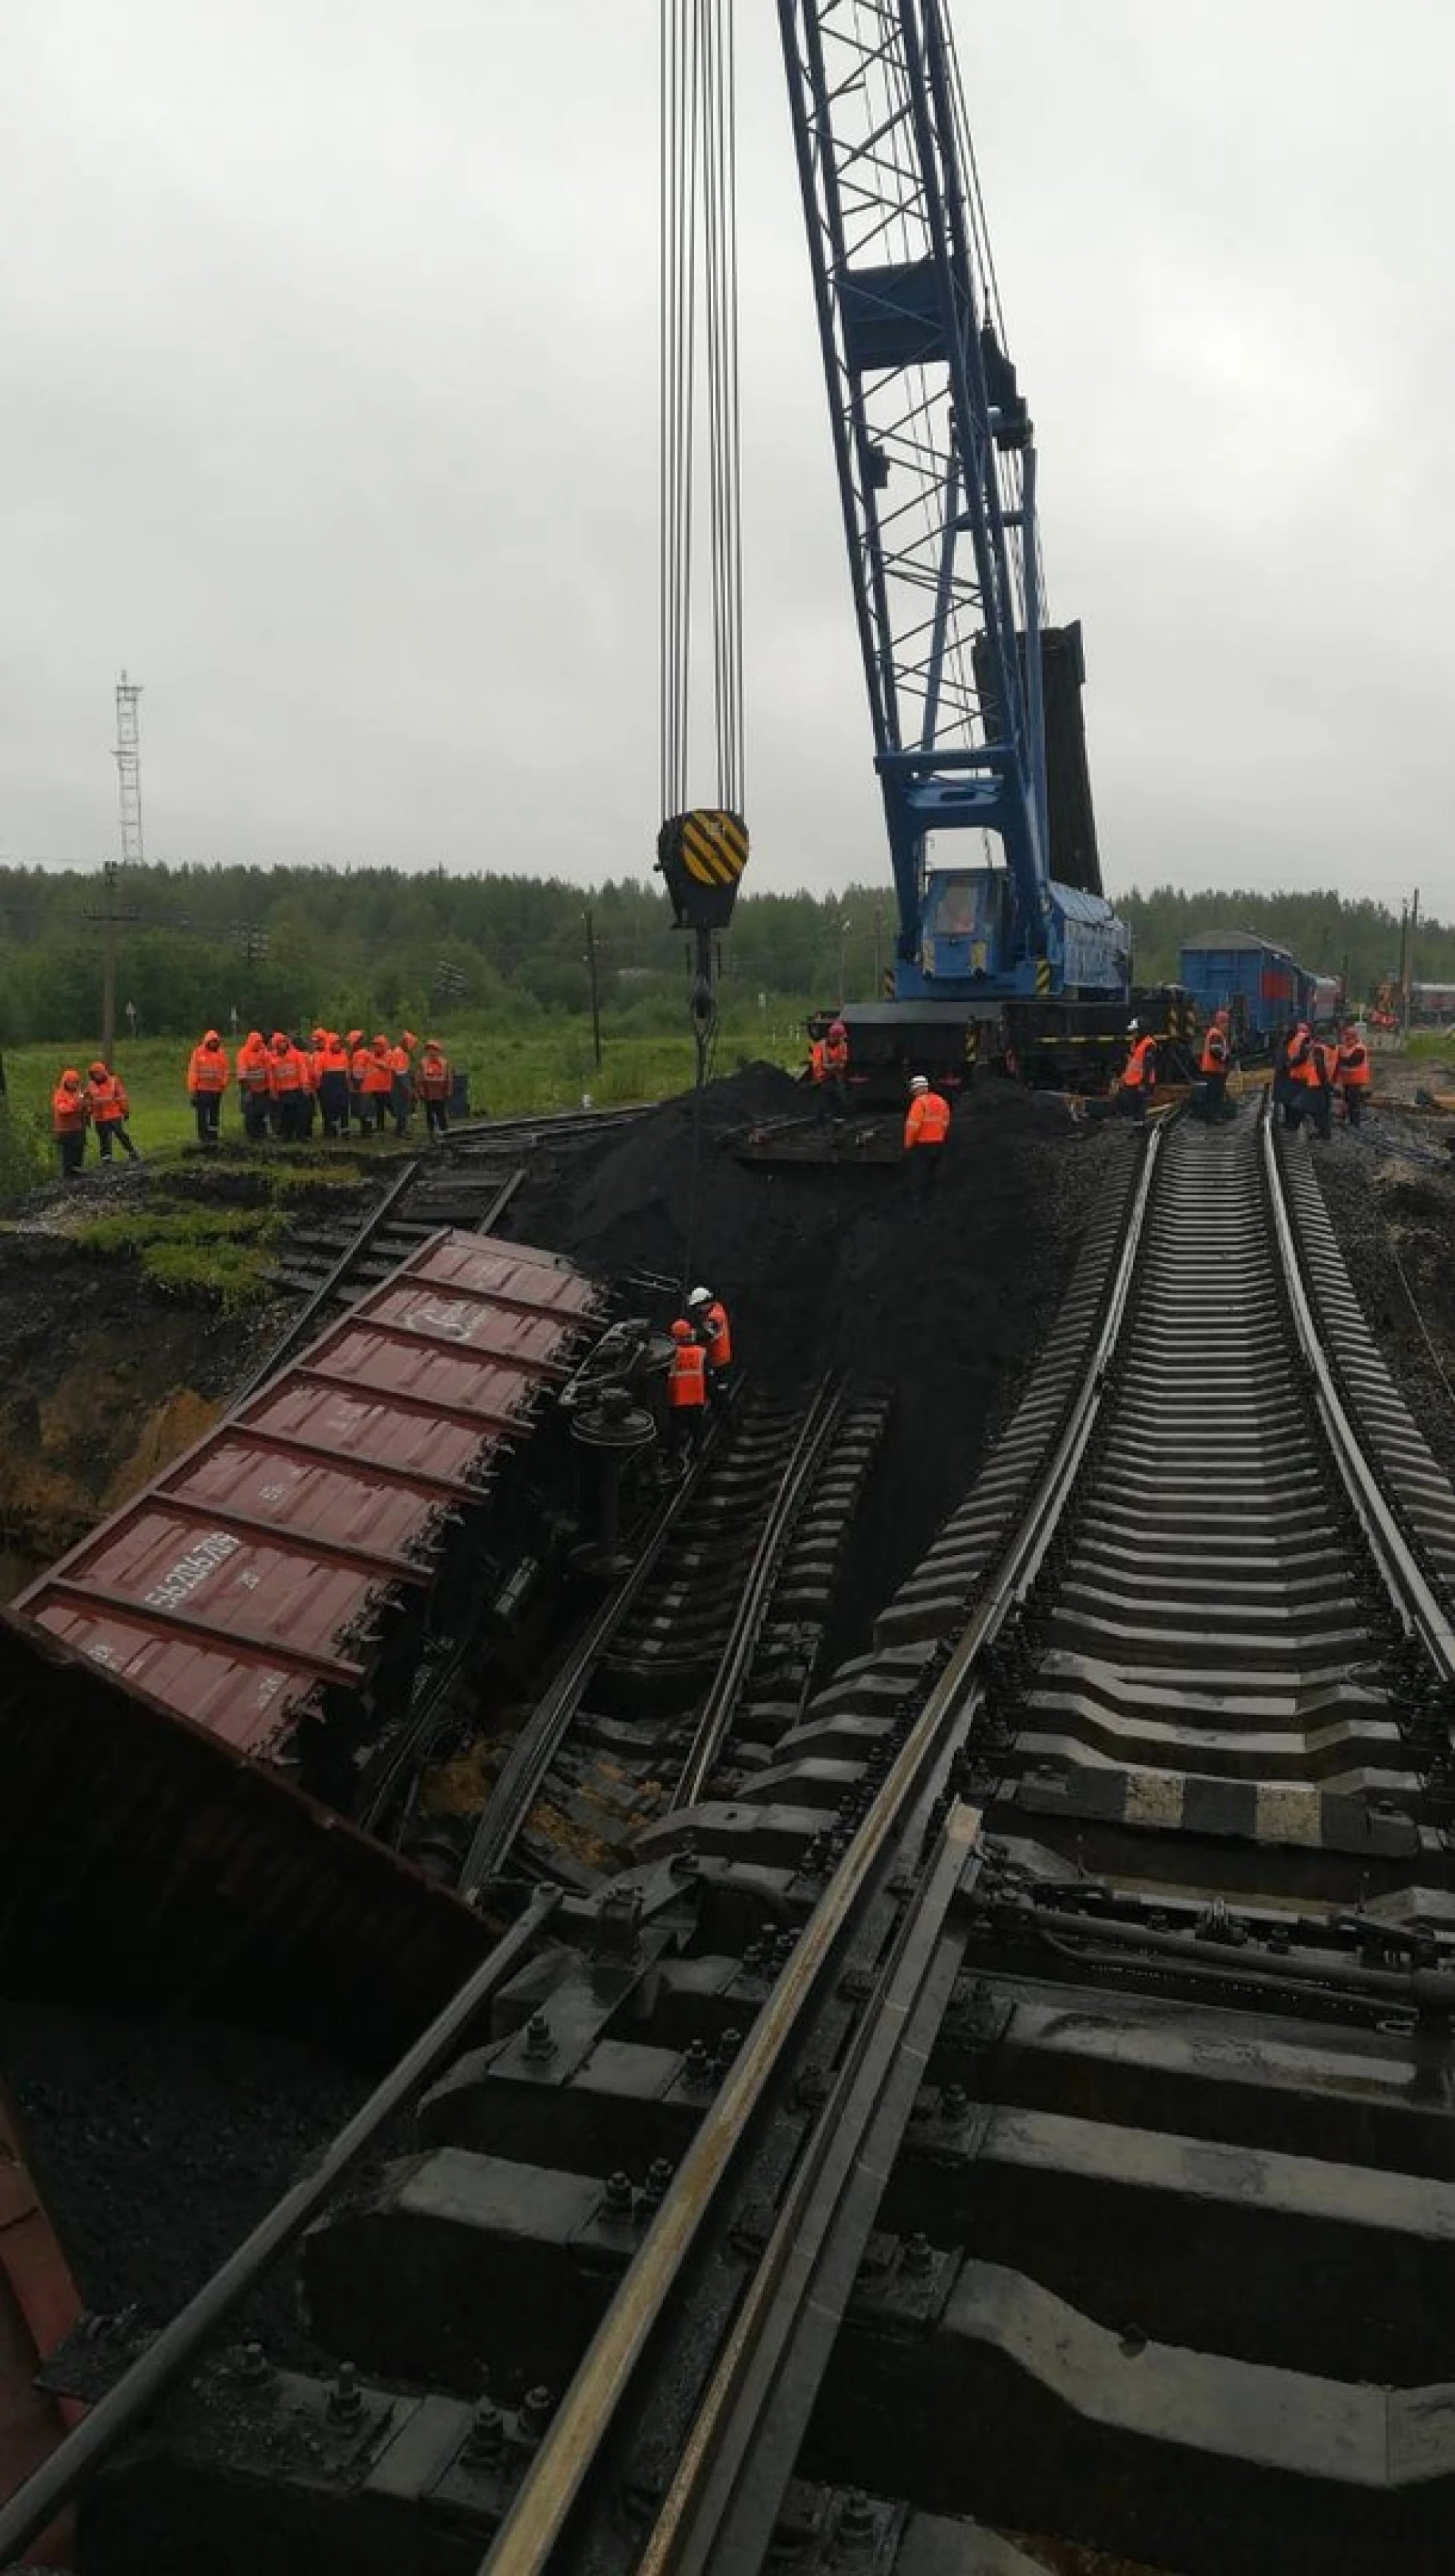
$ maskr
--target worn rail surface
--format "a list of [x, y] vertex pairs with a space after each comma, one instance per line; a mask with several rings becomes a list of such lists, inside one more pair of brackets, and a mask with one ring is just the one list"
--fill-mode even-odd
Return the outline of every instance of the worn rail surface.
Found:
[[871, 2568], [880, 2576], [1000, 2576], [1127, 2567], [1161, 2576], [1345, 2576], [1447, 2567], [1455, 2518], [1455, 2107], [1451, 2104], [1455, 1937], [1449, 1822], [1455, 1497], [1370, 1343], [1318, 1196], [1307, 1143], [1250, 1118], [1128, 1142], [1033, 1382], [961, 1509], [878, 1623], [874, 1647], [814, 1692], [762, 1761], [709, 1762], [598, 1894], [569, 1895], [477, 2038], [423, 2098], [404, 2151], [318, 2219], [300, 2257], [311, 2332], [348, 2369], [331, 2384], [220, 2355], [150, 2437], [83, 2495], [81, 2568], [111, 2569], [184, 2529], [199, 2534], [187, 2567], [419, 2568], [426, 2574]]

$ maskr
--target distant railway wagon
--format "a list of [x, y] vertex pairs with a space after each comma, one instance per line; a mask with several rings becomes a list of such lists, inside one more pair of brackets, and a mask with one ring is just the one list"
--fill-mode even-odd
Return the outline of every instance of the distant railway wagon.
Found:
[[1413, 1022], [1427, 1026], [1442, 1024], [1455, 1018], [1455, 983], [1415, 982], [1410, 989], [1410, 1015]]
[[1265, 1045], [1292, 1019], [1315, 1016], [1319, 980], [1295, 961], [1290, 952], [1255, 935], [1239, 931], [1215, 931], [1188, 941], [1181, 950], [1180, 980], [1193, 997], [1204, 1023], [1219, 1007], [1230, 1010], [1236, 1035], [1245, 1043]]

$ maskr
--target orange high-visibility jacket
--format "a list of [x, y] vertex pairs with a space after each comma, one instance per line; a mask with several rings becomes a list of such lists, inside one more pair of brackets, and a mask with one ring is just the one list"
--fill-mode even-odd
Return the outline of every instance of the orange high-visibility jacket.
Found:
[[1338, 1078], [1345, 1088], [1364, 1088], [1370, 1083], [1371, 1071], [1367, 1050], [1357, 1036], [1350, 1035], [1340, 1041], [1338, 1049]]
[[210, 1046], [204, 1042], [192, 1050], [188, 1071], [188, 1090], [193, 1093], [221, 1093], [226, 1089], [229, 1078], [229, 1064], [226, 1050], [219, 1044]]
[[906, 1150], [922, 1147], [940, 1147], [946, 1141], [950, 1123], [949, 1103], [940, 1095], [931, 1090], [914, 1096], [909, 1104], [904, 1131], [904, 1145]]
[[85, 1094], [92, 1122], [98, 1126], [124, 1122], [129, 1113], [128, 1096], [120, 1079], [112, 1074], [103, 1078], [91, 1077], [88, 1081]]
[[714, 1370], [721, 1370], [730, 1364], [732, 1356], [731, 1334], [728, 1316], [721, 1301], [715, 1299], [703, 1312], [699, 1326], [709, 1367]]
[[251, 1036], [238, 1051], [235, 1070], [239, 1084], [243, 1090], [258, 1093], [266, 1091], [269, 1087], [269, 1050], [259, 1035], [255, 1040]]
[[705, 1405], [707, 1391], [706, 1376], [707, 1353], [699, 1342], [692, 1341], [675, 1343], [667, 1378], [667, 1398], [670, 1409]]
[[846, 1038], [835, 1039], [827, 1036], [822, 1042], [824, 1067], [826, 1075], [833, 1075], [846, 1071], [849, 1063], [849, 1046]]
[[1155, 1052], [1156, 1038], [1148, 1034], [1139, 1037], [1130, 1050], [1121, 1078], [1123, 1087], [1129, 1089], [1150, 1088], [1155, 1086], [1156, 1074]]
[[52, 1094], [52, 1116], [53, 1132], [58, 1136], [84, 1132], [90, 1115], [85, 1091], [79, 1085], [79, 1075], [68, 1070], [69, 1080], [65, 1075]]
[[307, 1087], [307, 1076], [305, 1059], [297, 1048], [290, 1043], [284, 1048], [270, 1050], [268, 1065], [269, 1090], [275, 1098], [296, 1092]]
[[1204, 1076], [1217, 1074], [1226, 1069], [1230, 1051], [1226, 1031], [1214, 1022], [1205, 1033], [1200, 1063], [1200, 1071]]
[[365, 1052], [361, 1089], [366, 1096], [386, 1095], [392, 1090], [393, 1074], [389, 1049], [371, 1050]]
[[439, 1050], [426, 1048], [414, 1073], [414, 1089], [423, 1100], [448, 1100], [452, 1087], [452, 1074], [448, 1060]]

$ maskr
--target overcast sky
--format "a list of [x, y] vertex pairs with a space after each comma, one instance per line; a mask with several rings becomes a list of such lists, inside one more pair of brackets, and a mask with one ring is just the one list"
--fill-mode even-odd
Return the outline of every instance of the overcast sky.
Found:
[[[649, 865], [656, 824], [656, 6], [632, 0], [8, 0], [0, 113], [0, 324], [8, 389], [0, 419], [0, 855], [89, 863], [115, 847], [113, 685], [120, 664], [141, 680], [147, 854], [163, 858], [366, 860], [615, 874]], [[1110, 883], [1259, 881], [1392, 895], [1418, 881], [1429, 909], [1455, 913], [1455, 478], [1447, 454], [1455, 411], [1455, 7], [1420, 0], [1022, 0], [1013, 12], [957, 0], [956, 24], [1013, 352], [1037, 423], [1052, 609], [1085, 622], [1091, 759]], [[776, 30], [771, 0], [740, 0], [749, 798], [757, 886], [828, 885], [884, 872]]]

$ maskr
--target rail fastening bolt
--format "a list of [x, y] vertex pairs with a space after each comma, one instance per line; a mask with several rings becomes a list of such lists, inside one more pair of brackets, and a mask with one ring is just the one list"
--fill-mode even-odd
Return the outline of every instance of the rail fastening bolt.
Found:
[[531, 2017], [527, 2027], [524, 2050], [525, 2058], [537, 2062], [547, 2060], [556, 2053], [556, 2045], [547, 2014], [538, 2010]]
[[922, 2277], [933, 2268], [933, 2249], [926, 2235], [918, 2230], [905, 2241], [902, 2256], [902, 2269], [908, 2277]]
[[605, 2180], [604, 2201], [606, 2209], [614, 2215], [630, 2214], [633, 2206], [633, 2187], [629, 2175], [623, 2170], [617, 2169]]
[[356, 2366], [352, 2362], [344, 2361], [339, 2364], [327, 2398], [327, 2415], [335, 2423], [351, 2423], [357, 2420], [362, 2410], [363, 2402]]

